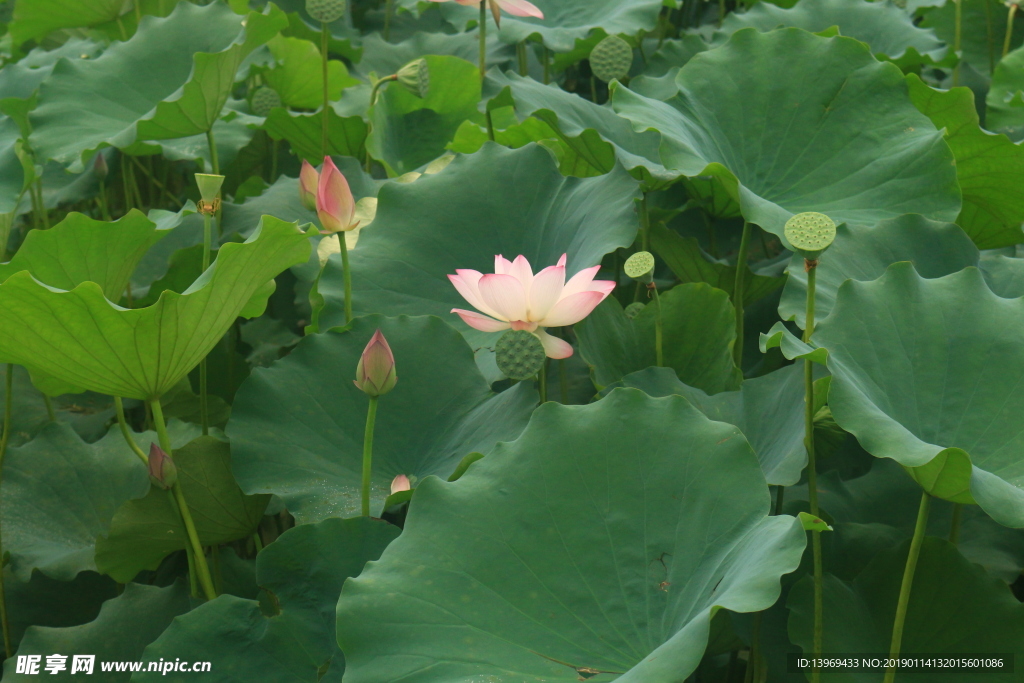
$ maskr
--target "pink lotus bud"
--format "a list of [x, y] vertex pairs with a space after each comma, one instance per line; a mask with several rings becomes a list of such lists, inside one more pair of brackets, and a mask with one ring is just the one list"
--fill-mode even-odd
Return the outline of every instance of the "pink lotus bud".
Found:
[[357, 379], [353, 381], [356, 386], [370, 396], [375, 397], [386, 394], [393, 389], [397, 381], [394, 356], [383, 334], [378, 329], [365, 348], [356, 368]]
[[151, 482], [159, 488], [166, 490], [171, 488], [177, 482], [177, 469], [171, 457], [159, 446], [152, 442], [148, 460], [148, 469]]
[[402, 474], [395, 477], [392, 482], [390, 490], [392, 495], [401, 491], [407, 491], [411, 489], [411, 483], [407, 475]]
[[308, 161], [303, 160], [299, 178], [299, 190], [300, 200], [303, 206], [308, 210], [313, 211], [317, 211], [317, 194], [319, 179], [319, 175], [314, 167]]
[[328, 155], [325, 159], [319, 179], [316, 200], [316, 208], [321, 222], [323, 234], [331, 234], [354, 229], [359, 224], [354, 219], [356, 203], [347, 181], [344, 176], [337, 168]]

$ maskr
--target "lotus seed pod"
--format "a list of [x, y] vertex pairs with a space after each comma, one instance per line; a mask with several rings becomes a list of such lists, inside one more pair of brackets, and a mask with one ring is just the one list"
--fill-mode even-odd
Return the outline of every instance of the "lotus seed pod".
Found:
[[825, 214], [814, 212], [804, 212], [792, 216], [785, 225], [784, 234], [787, 241], [807, 259], [814, 260], [834, 241], [836, 234], [836, 223]]
[[631, 320], [636, 318], [645, 307], [645, 304], [642, 302], [632, 302], [625, 308], [624, 312], [627, 318]]
[[624, 39], [616, 35], [610, 35], [604, 39], [593, 48], [589, 58], [592, 71], [597, 78], [605, 82], [609, 82], [615, 79], [622, 79], [628, 75], [633, 62], [633, 49]]
[[539, 338], [532, 333], [525, 330], [509, 330], [502, 335], [495, 347], [497, 366], [508, 378], [516, 380], [522, 380], [535, 376], [542, 368], [546, 359], [546, 354]]
[[343, 16], [346, 8], [345, 0], [306, 0], [306, 11], [312, 18], [323, 23], [330, 23], [335, 21]]
[[631, 278], [647, 284], [652, 283], [655, 264], [654, 256], [649, 252], [645, 251], [640, 251], [635, 253], [628, 258], [625, 264], [624, 269], [625, 273]]
[[274, 107], [282, 107], [282, 102], [280, 96], [274, 89], [264, 86], [256, 90], [252, 98], [252, 110], [254, 115], [262, 117], [266, 117]]
[[221, 175], [206, 174], [196, 173], [195, 178], [203, 201], [209, 204], [214, 202], [217, 198], [225, 178], [225, 176]]
[[397, 81], [415, 96], [421, 99], [425, 98], [429, 91], [429, 69], [426, 59], [420, 58], [409, 63], [402, 67], [397, 73]]

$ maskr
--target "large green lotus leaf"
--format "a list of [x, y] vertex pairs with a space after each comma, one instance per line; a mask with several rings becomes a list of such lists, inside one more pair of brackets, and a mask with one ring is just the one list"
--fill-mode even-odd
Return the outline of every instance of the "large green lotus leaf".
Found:
[[593, 675], [593, 681], [681, 681], [694, 671], [707, 645], [711, 618], [718, 607], [744, 613], [768, 608], [780, 596], [779, 577], [796, 569], [806, 542], [799, 522], [788, 516], [768, 517], [769, 499], [764, 478], [746, 441], [734, 426], [710, 421], [680, 397], [653, 398], [633, 389], [618, 389], [591, 406], [542, 405], [519, 440], [498, 447], [453, 484], [430, 478], [417, 486], [403, 534], [357, 578], [347, 581], [338, 604], [338, 639], [347, 659], [346, 682], [401, 680], [411, 683], [460, 680], [573, 681]]
[[[673, 369], [682, 382], [712, 394], [738, 388], [742, 377], [733, 360], [733, 345], [735, 341], [735, 312], [726, 293], [705, 283], [685, 283], [660, 294], [664, 332], [663, 349], [665, 366]], [[656, 365], [655, 336], [656, 305], [649, 302], [633, 320], [627, 317], [615, 297], [607, 297], [589, 317], [575, 326], [582, 356], [592, 368], [596, 385], [604, 388], [631, 373]]]
[[[533, 4], [543, 12], [544, 19], [518, 17], [504, 14], [501, 20], [500, 38], [507, 43], [517, 43], [536, 37], [548, 48], [555, 52], [569, 52], [573, 50], [577, 42], [587, 38], [594, 31], [599, 29], [608, 34], [624, 34], [635, 35], [642, 30], [650, 32], [655, 28], [664, 0], [536, 0]], [[458, 7], [453, 4], [441, 6], [442, 13], [453, 23], [465, 25], [466, 21], [478, 21], [479, 13], [473, 8]], [[490, 29], [495, 30], [491, 22]]]
[[4, 583], [5, 597], [12, 643], [16, 649], [25, 631], [31, 626], [42, 627], [66, 627], [75, 626], [95, 620], [104, 602], [117, 596], [119, 587], [116, 582], [95, 572], [83, 572], [72, 581], [58, 581], [36, 571], [29, 582], [21, 582], [5, 567]]
[[370, 113], [371, 131], [365, 144], [373, 158], [385, 163], [391, 174], [401, 174], [416, 170], [442, 155], [461, 124], [467, 120], [484, 121], [476, 108], [482, 94], [478, 67], [460, 58], [448, 56], [426, 56], [426, 60], [430, 74], [430, 87], [426, 98], [420, 98], [401, 87], [385, 86], [381, 91]]
[[1021, 224], [1024, 220], [1024, 191], [1014, 179], [1024, 171], [1024, 150], [1003, 135], [990, 133], [980, 128], [972, 91], [965, 87], [937, 91], [924, 83], [914, 74], [907, 76], [911, 97], [916, 105], [936, 126], [944, 129], [945, 137], [955, 158], [955, 167], [963, 198], [962, 210], [956, 221], [981, 249], [998, 248], [1024, 242]]
[[1009, 53], [999, 61], [992, 75], [991, 85], [986, 96], [986, 114], [985, 118], [986, 128], [1006, 135], [1016, 142], [1020, 142], [1024, 137], [1024, 49], [1019, 48]]
[[829, 350], [828, 366], [833, 375], [828, 402], [839, 426], [855, 435], [867, 452], [901, 462], [928, 492], [955, 502], [976, 502], [997, 521], [1011, 527], [1024, 527], [1024, 461], [1018, 456], [1024, 440], [1016, 417], [1024, 407], [1024, 395], [1017, 388], [1024, 375], [1024, 350], [1018, 342], [1024, 326], [1024, 299], [1005, 300], [992, 293], [976, 267], [931, 280], [920, 277], [909, 262], [893, 264], [880, 279], [870, 282], [848, 281], [841, 286], [831, 315], [818, 326], [813, 340]]
[[[143, 650], [167, 628], [175, 617], [189, 611], [191, 605], [186, 586], [180, 581], [170, 586], [159, 587], [135, 583], [126, 583], [123, 593], [104, 603], [96, 619], [86, 624], [64, 628], [30, 627], [25, 633], [18, 650], [19, 655], [42, 655], [40, 670], [50, 680], [72, 682], [86, 677], [82, 672], [71, 674], [72, 654], [93, 654], [96, 658], [93, 675], [98, 680], [111, 683], [127, 683], [132, 677], [131, 672], [102, 671], [100, 662], [140, 661]], [[17, 657], [11, 656], [4, 662], [4, 679], [20, 683], [39, 680], [39, 675], [15, 673]], [[66, 669], [56, 674], [45, 673], [46, 657], [55, 653], [68, 654]]]
[[[1024, 607], [1002, 582], [987, 575], [984, 569], [967, 561], [951, 543], [930, 536], [924, 540], [916, 570], [903, 632], [902, 655], [963, 656], [965, 652], [975, 657], [987, 654], [1013, 654], [1019, 660], [1024, 654]], [[825, 576], [823, 651], [842, 653], [887, 653], [909, 542], [880, 554], [850, 585], [829, 574]], [[812, 650], [813, 616], [813, 586], [810, 578], [804, 578], [793, 587], [788, 600], [790, 637], [807, 653]], [[1015, 683], [1020, 680], [1019, 673], [957, 669], [942, 672], [941, 680], [957, 683], [975, 683], [982, 679], [1002, 683]], [[822, 671], [822, 683], [875, 683], [882, 672], [875, 671]], [[902, 681], [931, 682], [940, 677], [932, 672], [904, 672], [897, 676]]]
[[[213, 123], [213, 130], [218, 156], [219, 170], [223, 173], [230, 173], [230, 167], [239, 155], [242, 149], [250, 144], [259, 126], [263, 120], [259, 117], [233, 109], [230, 101], [224, 110], [224, 115]], [[206, 172], [212, 172], [212, 158], [209, 151], [209, 141], [205, 133], [155, 142], [137, 142], [126, 149], [125, 153], [142, 156], [160, 154], [171, 161], [194, 161]]]
[[621, 386], [637, 388], [654, 397], [681, 395], [710, 419], [736, 425], [748, 440], [756, 455], [768, 484], [772, 485], [791, 486], [797, 483], [807, 460], [804, 444], [804, 380], [802, 364], [796, 363], [760, 377], [743, 381], [738, 391], [723, 392], [710, 396], [703, 391], [682, 383], [671, 369], [654, 367], [630, 374], [622, 379]]
[[[400, 534], [399, 528], [380, 520], [359, 517], [351, 519], [331, 519], [290, 529], [262, 551], [256, 561], [256, 582], [275, 598], [276, 613], [263, 614], [259, 602], [224, 595], [176, 619], [162, 635], [146, 649], [143, 659], [172, 661], [186, 651], [191, 659], [216, 662], [207, 679], [224, 683], [260, 680], [321, 680], [320, 675], [330, 667], [331, 680], [338, 680], [344, 668], [344, 658], [336, 643], [334, 622], [337, 601], [345, 579], [359, 575], [366, 562], [377, 560], [388, 544]], [[184, 680], [188, 675], [165, 676], [156, 672], [134, 677], [138, 682]]]
[[[294, 154], [318, 167], [324, 161], [321, 152], [322, 120], [322, 111], [311, 114], [293, 113], [283, 108], [275, 108], [268, 115], [263, 127], [274, 140], [287, 140]], [[328, 108], [328, 141], [327, 154], [334, 156], [349, 156], [361, 159], [365, 158], [368, 126], [361, 116], [340, 117], [332, 108]]]
[[[248, 496], [242, 492], [232, 476], [230, 447], [226, 442], [211, 436], [201, 436], [174, 451], [173, 455], [179, 479], [200, 539], [204, 546], [226, 543], [250, 536], [261, 520], [270, 496]], [[142, 569], [155, 569], [163, 558], [172, 552], [185, 549], [189, 541], [181, 520], [167, 491], [152, 487], [144, 498], [128, 501], [117, 510], [107, 535], [96, 541], [96, 564], [101, 572], [108, 574], [120, 582], [130, 582]]]
[[[696, 238], [689, 236], [682, 236], [661, 223], [652, 226], [650, 237], [652, 250], [663, 259], [672, 271], [681, 282], [704, 282], [729, 294], [731, 299], [734, 290], [737, 266], [721, 261], [712, 260], [701, 248]], [[745, 267], [743, 297], [745, 305], [749, 305], [773, 292], [787, 282], [783, 277], [758, 274]]]
[[664, 102], [640, 96], [623, 87], [614, 88], [613, 108], [640, 129], [654, 129], [662, 133], [661, 159], [665, 167], [689, 176], [712, 176], [741, 206], [744, 217], [783, 239], [783, 225], [795, 212], [812, 211], [824, 212], [840, 223], [867, 224], [913, 212], [938, 220], [953, 220], [960, 211], [960, 196], [953, 156], [938, 130], [911, 103], [899, 68], [875, 60], [867, 46], [852, 38], [817, 36], [799, 29], [783, 29], [766, 33], [746, 28], [735, 33], [724, 46], [694, 56], [677, 74], [678, 94]]
[[332, 331], [304, 338], [287, 357], [264, 369], [255, 369], [238, 392], [227, 430], [232, 442], [235, 475], [245, 492], [277, 494], [300, 523], [319, 521], [327, 517], [359, 514], [362, 450], [368, 399], [351, 381], [363, 350], [376, 329], [381, 329], [393, 351], [399, 380], [394, 390], [380, 399], [373, 449], [372, 509], [379, 512], [395, 475], [448, 477], [469, 452], [489, 452], [496, 442], [515, 439], [523, 429], [538, 398], [530, 382], [495, 395], [475, 367], [472, 350], [457, 332], [436, 317], [358, 317], [346, 331]]
[[11, 38], [16, 47], [29, 40], [39, 39], [56, 30], [66, 28], [90, 27], [115, 20], [121, 13], [125, 3], [121, 0], [31, 0], [14, 3], [13, 21], [10, 26]]
[[307, 238], [295, 225], [266, 216], [261, 227], [244, 243], [223, 244], [213, 265], [183, 294], [166, 291], [154, 306], [128, 311], [108, 302], [99, 286], [88, 281], [69, 291], [56, 290], [39, 283], [26, 270], [15, 274], [0, 286], [0, 324], [6, 332], [0, 339], [0, 354], [4, 361], [24, 365], [31, 371], [54, 378], [63, 384], [122, 397], [147, 399], [161, 396], [197, 365], [217, 343], [256, 292], [281, 271], [308, 258], [310, 246]]
[[[374, 227], [365, 234], [350, 255], [353, 289], [353, 307], [356, 314], [414, 315], [433, 314], [453, 323], [475, 347], [491, 346], [498, 335], [479, 332], [463, 324], [450, 310], [468, 306], [446, 277], [461, 268], [493, 273], [494, 255], [526, 256], [536, 271], [556, 263], [562, 254], [567, 254], [567, 275], [598, 264], [606, 253], [631, 245], [640, 226], [634, 204], [639, 195], [637, 183], [621, 168], [596, 178], [565, 178], [557, 171], [556, 162], [544, 148], [531, 144], [516, 151], [489, 144], [473, 155], [458, 156], [440, 173], [427, 175], [410, 184], [392, 183], [381, 188]], [[329, 259], [318, 286], [326, 302], [320, 320], [320, 329], [343, 324], [343, 280], [339, 257]]]
[[[479, 61], [479, 33], [474, 31], [453, 34], [419, 31], [409, 39], [398, 42], [386, 42], [378, 32], [364, 36], [362, 43], [364, 54], [362, 59], [352, 68], [367, 80], [372, 71], [380, 77], [396, 73], [403, 66], [416, 59], [429, 55], [444, 55], [457, 57], [472, 63]], [[491, 29], [487, 34], [487, 63], [489, 67], [510, 62], [516, 56], [514, 47], [500, 41]]]
[[575, 154], [598, 174], [608, 172], [616, 165], [616, 161], [651, 188], [661, 187], [679, 178], [680, 172], [667, 169], [661, 163], [659, 153], [661, 138], [656, 131], [637, 131], [629, 122], [606, 107], [597, 105], [556, 85], [547, 85], [511, 72], [490, 71], [485, 82], [485, 96], [490, 99], [489, 107], [514, 105], [516, 114], [524, 123], [530, 116], [546, 123]]
[[39, 281], [55, 288], [69, 290], [84, 282], [93, 282], [99, 285], [108, 300], [119, 301], [136, 266], [149, 248], [163, 237], [172, 226], [166, 225], [161, 228], [138, 210], [132, 209], [128, 214], [114, 222], [96, 220], [80, 213], [71, 213], [62, 221], [48, 230], [32, 230], [10, 262], [0, 265], [0, 283], [15, 273], [28, 270]]
[[[1006, 33], [1008, 11], [992, 0], [963, 0], [961, 7], [962, 14], [961, 29], [961, 46], [962, 58], [982, 76], [990, 75], [1000, 60], [1004, 37]], [[934, 29], [937, 37], [952, 48], [956, 39], [956, 16], [957, 2], [937, 2], [938, 7], [922, 11], [921, 26]], [[1024, 40], [1024, 23], [1015, 21], [1010, 45], [1011, 49], [1019, 47]]]
[[992, 291], [1004, 298], [1016, 298], [1024, 296], [1024, 259], [1000, 254], [982, 254], [979, 266], [983, 273], [987, 283]]
[[[979, 252], [966, 234], [955, 224], [932, 221], [919, 215], [908, 215], [869, 226], [839, 225], [834, 243], [820, 258], [816, 273], [815, 312], [817, 321], [823, 320], [833, 308], [838, 290], [846, 280], [870, 281], [882, 276], [891, 264], [901, 261], [910, 261], [924, 278], [938, 278], [979, 264]], [[788, 276], [779, 307], [779, 315], [786, 320], [794, 320], [801, 329], [805, 327], [807, 280], [803, 257], [795, 255], [787, 270]]]
[[79, 62], [60, 61], [40, 90], [39, 105], [32, 117], [34, 129], [33, 144], [40, 158], [77, 166], [95, 150], [108, 145], [125, 148], [138, 141], [178, 138], [204, 133], [213, 126], [228, 99], [237, 72], [246, 56], [288, 24], [285, 15], [274, 7], [267, 16], [254, 11], [245, 17], [235, 14], [224, 2], [201, 6], [180, 2], [168, 18], [145, 17], [137, 33], [127, 42], [116, 44], [96, 59]]
[[927, 63], [943, 62], [947, 54], [947, 47], [935, 34], [934, 30], [919, 28], [907, 12], [892, 2], [869, 2], [865, 0], [803, 0], [788, 10], [770, 3], [757, 3], [746, 12], [729, 14], [714, 35], [712, 42], [715, 46], [724, 42], [728, 36], [743, 28], [753, 27], [761, 31], [768, 31], [781, 27], [793, 27], [816, 33], [822, 32], [832, 27], [839, 27], [842, 34], [865, 42], [879, 59], [888, 59], [905, 68]]
[[[315, 110], [323, 104], [323, 86], [321, 53], [318, 46], [310, 41], [283, 36], [277, 36], [270, 40], [267, 46], [278, 65], [264, 73], [266, 84], [277, 92], [285, 106]], [[343, 62], [331, 59], [328, 63], [328, 96], [331, 101], [337, 99], [344, 88], [361, 82], [350, 76]]]
[[[96, 538], [107, 532], [115, 512], [126, 501], [146, 495], [150, 487], [146, 469], [125, 442], [119, 430], [114, 429], [96, 444], [86, 444], [69, 425], [50, 423], [34, 440], [23, 446], [9, 449], [4, 462], [4, 491], [2, 511], [4, 526], [4, 551], [10, 553], [10, 567], [22, 581], [28, 581], [35, 568], [59, 580], [71, 580], [81, 571], [96, 570], [94, 559]], [[142, 437], [156, 438], [154, 432]]]

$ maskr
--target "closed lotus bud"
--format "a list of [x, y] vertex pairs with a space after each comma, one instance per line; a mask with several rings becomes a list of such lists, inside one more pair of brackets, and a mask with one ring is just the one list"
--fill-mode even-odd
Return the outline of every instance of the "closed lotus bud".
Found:
[[375, 397], [386, 394], [393, 389], [397, 381], [394, 356], [383, 334], [378, 329], [365, 348], [357, 366], [355, 385], [370, 396]]
[[321, 222], [323, 234], [332, 234], [353, 229], [358, 226], [358, 222], [354, 218], [356, 203], [345, 176], [338, 170], [331, 158], [326, 156], [319, 178], [316, 200], [316, 209]]
[[159, 488], [166, 490], [171, 488], [177, 482], [177, 469], [171, 457], [159, 446], [152, 442], [148, 460], [148, 469], [151, 482]]
[[401, 491], [407, 491], [411, 489], [411, 482], [407, 475], [402, 474], [395, 477], [392, 482], [390, 490], [392, 495]]
[[343, 16], [346, 7], [345, 0], [306, 0], [306, 11], [314, 20], [326, 23], [330, 23], [335, 21]]
[[223, 175], [204, 174], [196, 173], [195, 177], [200, 193], [202, 200], [207, 203], [213, 203], [217, 198], [225, 178]]
[[423, 57], [408, 63], [396, 73], [398, 83], [399, 83], [415, 96], [422, 99], [426, 97], [429, 91], [430, 80], [429, 77], [429, 68], [427, 62]]
[[94, 173], [101, 182], [105, 180], [109, 174], [109, 168], [103, 152], [96, 155], [94, 163]]
[[303, 160], [299, 178], [299, 188], [300, 200], [303, 206], [308, 210], [313, 211], [317, 211], [317, 191], [319, 180], [319, 175], [314, 167], [308, 161]]

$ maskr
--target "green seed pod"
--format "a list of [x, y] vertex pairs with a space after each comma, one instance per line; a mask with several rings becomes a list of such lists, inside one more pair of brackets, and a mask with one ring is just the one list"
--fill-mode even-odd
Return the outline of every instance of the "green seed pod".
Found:
[[642, 302], [632, 302], [625, 308], [624, 312], [627, 318], [631, 320], [636, 318], [645, 307], [645, 304]]
[[252, 97], [252, 110], [254, 115], [262, 117], [266, 117], [274, 107], [282, 107], [282, 102], [280, 96], [274, 89], [264, 86], [256, 90]]
[[784, 230], [785, 237], [792, 247], [808, 260], [815, 260], [834, 241], [836, 234], [836, 223], [825, 214], [814, 212], [804, 212], [792, 216], [785, 225]]
[[312, 18], [323, 23], [330, 23], [335, 21], [344, 15], [346, 6], [345, 0], [306, 0], [306, 11]]
[[397, 81], [415, 96], [421, 99], [425, 98], [429, 91], [430, 82], [428, 65], [425, 59], [421, 58], [408, 63], [397, 72]]
[[508, 377], [515, 380], [524, 380], [537, 374], [541, 369], [546, 359], [546, 354], [539, 338], [532, 333], [525, 330], [509, 330], [502, 335], [495, 347], [497, 366]]
[[628, 75], [633, 62], [633, 49], [624, 39], [616, 35], [610, 35], [604, 39], [593, 48], [589, 58], [592, 71], [597, 78], [605, 82], [609, 82], [615, 79], [622, 79]]
[[637, 280], [646, 284], [650, 284], [653, 280], [653, 274], [655, 266], [655, 260], [652, 254], [646, 251], [641, 251], [635, 253], [628, 258], [623, 269], [630, 278]]
[[219, 175], [196, 173], [195, 178], [203, 201], [210, 204], [216, 200], [225, 178], [223, 175]]

